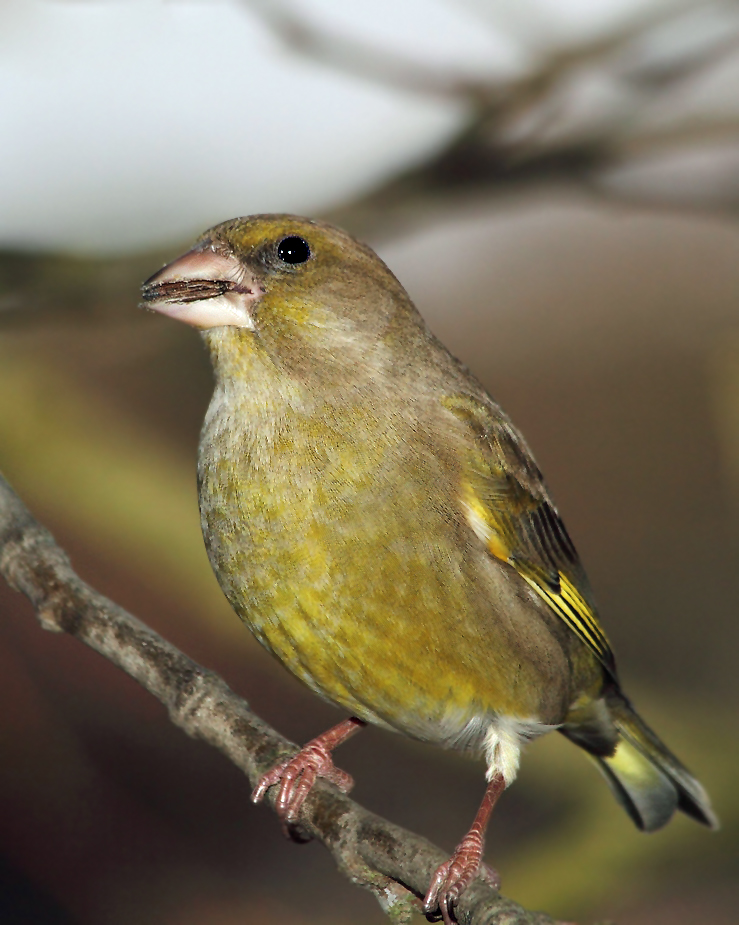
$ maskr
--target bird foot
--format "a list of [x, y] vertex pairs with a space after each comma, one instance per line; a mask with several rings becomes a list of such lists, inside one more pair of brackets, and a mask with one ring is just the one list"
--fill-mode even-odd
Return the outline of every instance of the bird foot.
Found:
[[285, 825], [295, 823], [304, 802], [318, 778], [326, 779], [347, 794], [354, 785], [353, 778], [346, 772], [335, 767], [329, 750], [319, 737], [306, 745], [293, 757], [285, 760], [263, 775], [251, 795], [252, 802], [259, 803], [271, 786], [279, 784], [280, 787], [275, 804], [275, 811]]
[[439, 867], [433, 877], [424, 901], [423, 911], [428, 916], [438, 907], [445, 925], [451, 925], [455, 922], [454, 907], [464, 891], [478, 875], [497, 890], [500, 885], [500, 878], [497, 872], [482, 862], [483, 841], [477, 832], [472, 831], [459, 844], [448, 861]]

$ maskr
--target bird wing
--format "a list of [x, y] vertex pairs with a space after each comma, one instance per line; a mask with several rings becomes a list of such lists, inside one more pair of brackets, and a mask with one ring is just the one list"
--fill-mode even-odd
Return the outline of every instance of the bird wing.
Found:
[[512, 566], [596, 656], [611, 674], [615, 674], [615, 660], [608, 641], [600, 625], [588, 582], [574, 546], [548, 492], [541, 473], [525, 441], [504, 413], [491, 401], [464, 394], [457, 394], [443, 399], [444, 406], [474, 432], [474, 443], [463, 466], [462, 500], [470, 526], [486, 544], [490, 554]]

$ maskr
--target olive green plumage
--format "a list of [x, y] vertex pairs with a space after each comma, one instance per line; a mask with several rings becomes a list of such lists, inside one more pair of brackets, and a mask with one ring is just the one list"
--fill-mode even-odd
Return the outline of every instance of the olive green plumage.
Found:
[[[248, 312], [239, 324], [201, 322], [217, 383], [202, 433], [198, 471], [203, 533], [214, 571], [232, 606], [260, 641], [313, 690], [358, 717], [443, 746], [484, 753], [490, 769], [514, 779], [521, 742], [554, 726], [596, 758], [615, 792], [639, 827], [650, 830], [665, 824], [677, 807], [709, 825], [715, 822], [705, 792], [638, 717], [620, 691], [613, 658], [579, 560], [524, 438], [471, 374], [432, 336], [399, 282], [372, 251], [332, 226], [288, 216], [255, 216], [222, 224], [204, 235], [195, 251], [234, 261], [231, 289], [248, 293]], [[308, 256], [294, 263], [281, 258], [280, 241], [307, 241]]]

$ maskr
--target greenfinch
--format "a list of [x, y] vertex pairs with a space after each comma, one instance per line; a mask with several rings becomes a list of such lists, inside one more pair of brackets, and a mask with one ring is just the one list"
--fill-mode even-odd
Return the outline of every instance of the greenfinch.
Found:
[[285, 822], [293, 822], [317, 776], [348, 790], [352, 779], [333, 765], [330, 751], [367, 722], [485, 759], [488, 785], [473, 826], [429, 884], [424, 910], [452, 921], [456, 901], [475, 876], [495, 877], [482, 862], [485, 827], [497, 797], [515, 778], [525, 742], [555, 728], [594, 758], [615, 794], [638, 827], [649, 832], [666, 824], [677, 808], [710, 827], [717, 823], [704, 789], [640, 718], [620, 688], [614, 659], [580, 561], [525, 439], [472, 375], [431, 333], [398, 280], [371, 249], [329, 224], [288, 215], [258, 215], [224, 222], [204, 234], [190, 251], [144, 283], [143, 305], [199, 328], [214, 364], [215, 388], [202, 431], [197, 469], [203, 536], [218, 581], [234, 609], [262, 644], [315, 692], [351, 716], [262, 777], [252, 797], [257, 802], [272, 785], [278, 786], [277, 810]]

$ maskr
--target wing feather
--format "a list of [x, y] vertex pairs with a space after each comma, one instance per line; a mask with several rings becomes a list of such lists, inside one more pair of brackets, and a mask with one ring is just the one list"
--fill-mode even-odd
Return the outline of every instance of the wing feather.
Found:
[[541, 473], [525, 441], [502, 411], [492, 401], [462, 394], [447, 397], [443, 403], [457, 418], [467, 424], [475, 434], [474, 446], [463, 468], [462, 501], [471, 518], [471, 524], [492, 555], [512, 565], [532, 588], [592, 651], [610, 673], [615, 674], [614, 656], [600, 623], [587, 579], [574, 546], [548, 492]]

